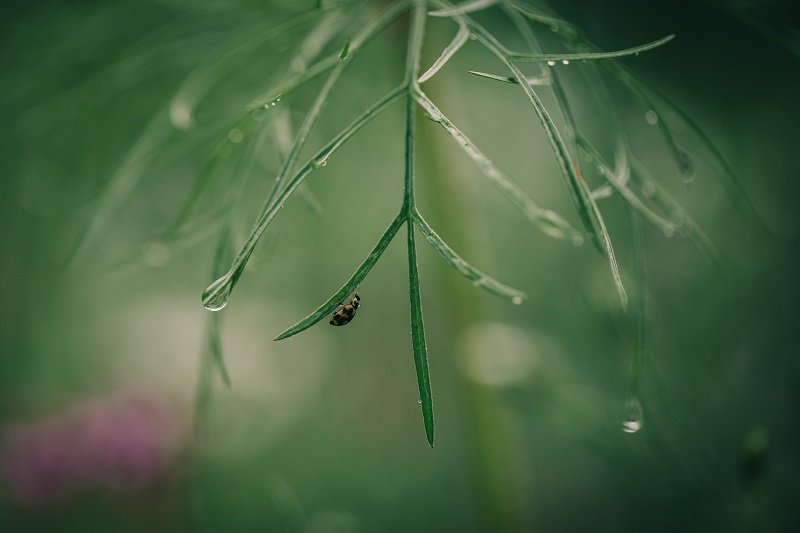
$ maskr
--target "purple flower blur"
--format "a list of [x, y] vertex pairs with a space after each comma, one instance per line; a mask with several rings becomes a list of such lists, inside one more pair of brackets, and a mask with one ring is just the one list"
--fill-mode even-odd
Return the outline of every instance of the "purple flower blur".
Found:
[[61, 499], [69, 495], [87, 488], [108, 488], [122, 490], [134, 490], [150, 484], [168, 469], [185, 443], [186, 431], [185, 416], [162, 396], [152, 392], [128, 392], [92, 399], [70, 407], [43, 420], [15, 425], [6, 432], [3, 453], [3, 466], [12, 495], [22, 503], [34, 505]]

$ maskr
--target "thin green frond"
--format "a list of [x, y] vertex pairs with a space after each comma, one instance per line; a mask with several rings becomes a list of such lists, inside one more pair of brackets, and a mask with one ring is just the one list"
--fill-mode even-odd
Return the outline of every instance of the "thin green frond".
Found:
[[643, 52], [659, 47], [674, 39], [675, 35], [673, 34], [642, 45], [622, 50], [605, 52], [567, 53], [533, 54], [515, 53], [510, 56], [510, 60], [525, 62], [551, 62], [556, 61], [561, 62], [568, 61], [590, 61], [616, 58], [634, 55], [638, 55]]
[[545, 234], [552, 237], [561, 239], [568, 238], [577, 243], [582, 242], [582, 235], [576, 230], [562, 217], [554, 211], [540, 207], [502, 173], [477, 147], [470, 139], [447, 118], [423, 92], [419, 89], [414, 92], [417, 101], [435, 122], [439, 123], [465, 153], [478, 167], [487, 179], [514, 205]]
[[341, 302], [358, 287], [381, 256], [402, 225], [406, 221], [405, 213], [399, 213], [382, 235], [370, 253], [347, 282], [323, 304], [309, 315], [297, 323], [291, 326], [278, 335], [274, 340], [281, 340], [287, 338], [303, 331], [326, 317], [336, 309], [337, 305]]
[[418, 83], [423, 83], [435, 75], [455, 54], [468, 40], [470, 33], [465, 24], [459, 23], [457, 32], [450, 44], [445, 48], [430, 68], [419, 78]]
[[[479, 77], [510, 84], [518, 84], [518, 82], [514, 76], [505, 76], [477, 71], [470, 70], [468, 73]], [[532, 77], [528, 76], [528, 82], [534, 86], [542, 86], [551, 84], [551, 76], [539, 77]]]
[[475, 286], [483, 289], [488, 292], [507, 299], [516, 304], [520, 304], [527, 296], [524, 292], [517, 290], [498, 281], [473, 267], [463, 259], [454, 251], [447, 244], [430, 226], [417, 211], [414, 216], [414, 221], [424, 237], [446, 262]]
[[423, 319], [414, 235], [414, 225], [410, 223], [407, 225], [408, 235], [409, 292], [410, 298], [412, 345], [419, 392], [419, 396], [427, 440], [432, 448], [434, 444], [434, 418], [431, 387], [428, 364], [428, 358]]
[[507, 66], [519, 83], [532, 105], [547, 135], [557, 161], [567, 183], [580, 218], [592, 240], [601, 252], [607, 253], [600, 235], [600, 228], [594, 216], [590, 201], [581, 183], [583, 179], [578, 175], [568, 150], [548, 111], [524, 75], [516, 65], [508, 59], [505, 53], [494, 44], [494, 38], [474, 23], [472, 28], [478, 31], [478, 39]]
[[436, 17], [450, 17], [474, 12], [491, 7], [499, 2], [499, 0], [472, 0], [450, 7], [444, 8], [429, 12], [428, 15]]
[[277, 212], [285, 203], [294, 191], [311, 171], [324, 165], [332, 154], [353, 135], [397, 100], [405, 94], [405, 87], [400, 86], [383, 97], [375, 104], [362, 113], [357, 119], [338, 134], [301, 168], [295, 174], [287, 183], [285, 187], [270, 205], [266, 206], [259, 217], [236, 258], [227, 272], [211, 284], [203, 293], [202, 300], [204, 305], [207, 309], [215, 311], [220, 310], [227, 305], [230, 295], [246, 265], [259, 239]]

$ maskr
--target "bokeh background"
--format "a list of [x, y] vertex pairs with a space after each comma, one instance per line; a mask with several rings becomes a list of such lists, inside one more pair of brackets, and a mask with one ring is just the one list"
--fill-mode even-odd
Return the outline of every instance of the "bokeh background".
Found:
[[[4, 531], [534, 531], [793, 531], [800, 526], [795, 506], [800, 490], [797, 303], [800, 80], [798, 18], [790, 2], [567, 2], [557, 8], [604, 49], [624, 48], [676, 32], [669, 45], [622, 62], [689, 113], [735, 168], [769, 231], [759, 231], [724, 193], [718, 169], [700, 140], [670, 111], [662, 114], [692, 157], [693, 181], [686, 184], [643, 108], [609, 77], [635, 152], [706, 231], [720, 251], [723, 275], [685, 237], [667, 237], [646, 226], [647, 354], [640, 375], [643, 428], [633, 435], [622, 431], [627, 382], [636, 336], [635, 313], [621, 311], [605, 261], [591, 248], [551, 239], [538, 232], [496, 192], [439, 126], [420, 117], [418, 177], [420, 210], [445, 239], [472, 264], [530, 295], [517, 307], [468, 285], [419, 239], [421, 280], [437, 421], [436, 448], [425, 443], [410, 345], [404, 229], [360, 288], [363, 307], [347, 328], [319, 325], [292, 339], [273, 343], [274, 336], [328, 299], [366, 255], [401, 204], [403, 119], [400, 105], [375, 120], [308, 179], [313, 196], [291, 199], [268, 230], [221, 319], [224, 351], [233, 386], [228, 390], [215, 375], [203, 435], [196, 437], [192, 419], [209, 314], [199, 300], [209, 280], [220, 220], [231, 220], [236, 244], [242, 242], [274, 177], [282, 152], [270, 121], [297, 127], [322, 80], [318, 78], [265, 112], [262, 139], [248, 152], [234, 147], [214, 170], [183, 238], [173, 243], [162, 238], [194, 190], [216, 142], [230, 133], [246, 104], [278, 82], [314, 24], [328, 16], [332, 36], [318, 54], [331, 53], [381, 6], [378, 2], [340, 19], [303, 2], [137, 0], [11, 3], [0, 21], [0, 154], [3, 172], [0, 182], [0, 528]], [[544, 134], [519, 88], [472, 77], [467, 70], [503, 71], [476, 42], [469, 42], [425, 89], [439, 105], [526, 193], [580, 225]], [[310, 138], [304, 159], [402, 77], [408, 18], [401, 18], [353, 59]], [[590, 65], [558, 66], [582, 126], [610, 157], [609, 114], [597, 98]], [[601, 201], [632, 294], [633, 261], [628, 213], [617, 196]], [[121, 183], [116, 204], [96, 226], [81, 256], [68, 261], [74, 244], [110, 182]], [[422, 63], [428, 66], [455, 31], [448, 21], [430, 20]], [[521, 45], [501, 11], [489, 11], [479, 18], [509, 45]], [[220, 213], [226, 192], [240, 183], [242, 160], [251, 166], [235, 207]], [[539, 30], [545, 45], [558, 52], [558, 42]]]

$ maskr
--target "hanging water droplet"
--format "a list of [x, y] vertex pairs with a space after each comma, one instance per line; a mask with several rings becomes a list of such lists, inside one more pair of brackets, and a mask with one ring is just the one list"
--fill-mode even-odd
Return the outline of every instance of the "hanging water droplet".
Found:
[[571, 241], [574, 246], [582, 246], [584, 242], [584, 238], [580, 235], [576, 234], [572, 236]]
[[653, 110], [649, 110], [645, 112], [645, 120], [648, 124], [652, 125], [656, 125], [658, 123], [659, 119], [657, 113]]
[[188, 101], [182, 100], [174, 100], [170, 107], [170, 121], [176, 129], [185, 130], [190, 129], [193, 121], [191, 105]]
[[622, 426], [622, 430], [627, 433], [636, 433], [643, 427], [643, 412], [641, 404], [637, 397], [629, 397], [625, 403], [625, 411]]
[[548, 66], [555, 66], [556, 62], [551, 60], [548, 60], [547, 63]]
[[519, 296], [514, 296], [511, 301], [515, 305], [519, 305], [523, 303], [523, 298]]
[[669, 238], [673, 237], [675, 233], [675, 226], [670, 224], [666, 225], [664, 225], [663, 230], [664, 235]]
[[207, 310], [214, 311], [218, 311], [223, 309], [228, 304], [233, 287], [232, 276], [230, 272], [224, 275], [210, 284], [203, 293], [202, 298], [203, 305]]
[[563, 65], [567, 65], [571, 62], [569, 60], [565, 59], [561, 61]]
[[694, 179], [694, 163], [690, 154], [682, 148], [678, 148], [678, 164], [682, 177], [682, 181], [687, 184], [691, 183]]
[[241, 130], [237, 128], [232, 128], [228, 133], [228, 137], [229, 141], [235, 144], [241, 142], [244, 136]]

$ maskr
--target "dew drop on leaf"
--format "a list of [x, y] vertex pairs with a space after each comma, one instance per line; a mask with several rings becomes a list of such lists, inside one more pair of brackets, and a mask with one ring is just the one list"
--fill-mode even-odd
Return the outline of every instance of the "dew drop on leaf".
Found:
[[638, 398], [634, 396], [627, 399], [625, 403], [625, 411], [622, 426], [622, 430], [627, 433], [636, 433], [642, 428], [643, 422], [643, 412], [641, 404]]

